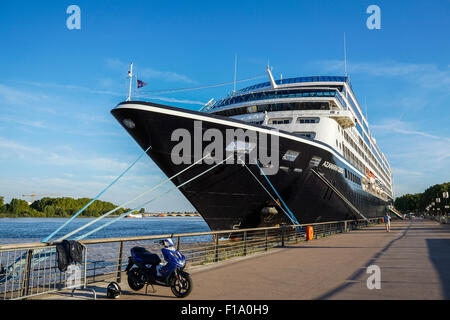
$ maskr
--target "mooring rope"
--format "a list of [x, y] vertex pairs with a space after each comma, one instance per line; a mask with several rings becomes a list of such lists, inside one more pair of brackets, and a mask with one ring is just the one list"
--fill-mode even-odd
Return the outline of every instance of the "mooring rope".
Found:
[[170, 189], [167, 191], [159, 195], [140, 205], [134, 208], [127, 212], [126, 212], [112, 220], [100, 226], [95, 229], [84, 234], [76, 238], [75, 240], [81, 240], [94, 233], [104, 228], [113, 223], [114, 223], [128, 215], [130, 213], [138, 209], [159, 198], [168, 193], [180, 188], [190, 182], [198, 178], [226, 161], [234, 155], [232, 153], [230, 156], [204, 171], [174, 188]]
[[291, 211], [277, 191], [263, 171], [260, 167], [257, 162], [257, 160], [255, 160], [255, 163], [268, 183], [276, 194], [285, 207], [288, 211], [291, 217], [298, 225], [300, 224], [295, 217], [295, 216]]
[[137, 159], [110, 184], [93, 199], [74, 215], [47, 237], [41, 240], [41, 242], [47, 242], [58, 232], [65, 226], [78, 216], [80, 214], [90, 205], [96, 200], [114, 184], [127, 172], [138, 162], [143, 155], [147, 153], [147, 152], [151, 147], [150, 145], [148, 148], [141, 153]]
[[200, 159], [195, 162], [186, 168], [177, 173], [171, 177], [167, 179], [166, 179], [157, 185], [150, 188], [145, 191], [134, 198], [123, 203], [114, 209], [107, 212], [101, 216], [86, 224], [58, 239], [55, 241], [61, 241], [71, 236], [88, 227], [98, 221], [104, 218], [130, 203], [140, 198], [146, 194], [158, 188], [164, 184], [170, 181], [181, 174], [194, 166], [209, 156], [210, 156], [210, 152], [207, 155]]
[[287, 212], [284, 209], [278, 202], [261, 182], [254, 174], [247, 165], [243, 164], [246, 168], [255, 179], [266, 192], [272, 199], [280, 208], [291, 221], [294, 224], [299, 224], [298, 221]]

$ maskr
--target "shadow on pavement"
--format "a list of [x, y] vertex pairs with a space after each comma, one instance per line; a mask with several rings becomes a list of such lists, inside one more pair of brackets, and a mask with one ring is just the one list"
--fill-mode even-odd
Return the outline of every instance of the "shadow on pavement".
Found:
[[450, 239], [425, 239], [429, 250], [430, 259], [434, 265], [436, 270], [439, 274], [441, 284], [445, 299], [450, 299]]
[[[342, 291], [353, 284], [351, 281], [355, 281], [362, 275], [366, 273], [366, 268], [360, 268], [347, 280], [351, 280], [345, 283], [338, 287], [328, 292], [323, 295], [316, 298], [318, 300], [322, 300], [331, 298], [334, 295]], [[367, 267], [371, 265], [385, 252], [396, 242], [404, 238], [411, 227], [410, 223], [407, 228], [403, 231], [401, 235], [396, 238], [392, 240], [381, 250], [370, 259], [365, 265]]]

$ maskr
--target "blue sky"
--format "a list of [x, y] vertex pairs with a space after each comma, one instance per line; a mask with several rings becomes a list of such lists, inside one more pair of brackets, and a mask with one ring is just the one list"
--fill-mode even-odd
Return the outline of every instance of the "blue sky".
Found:
[[[238, 56], [237, 79], [262, 75], [269, 58], [275, 76], [340, 75], [344, 73], [343, 34], [346, 34], [349, 77], [360, 104], [367, 102], [367, 112], [371, 130], [389, 161], [393, 170], [396, 195], [421, 192], [430, 185], [450, 180], [450, 151], [449, 116], [450, 80], [449, 1], [190, 1], [43, 1], [2, 1], [0, 7], [0, 194], [7, 199], [33, 193], [57, 196], [93, 197], [107, 185], [139, 155], [140, 149], [108, 112], [126, 97], [125, 79], [129, 63], [133, 60], [139, 78], [147, 83], [146, 90], [157, 90], [198, 86], [232, 81], [234, 76], [234, 55]], [[146, 157], [128, 175], [100, 198], [119, 204], [164, 179], [156, 165]], [[196, 110], [213, 97], [219, 98], [232, 91], [232, 86], [154, 96], [154, 101]], [[148, 211], [193, 210], [180, 193], [173, 193], [147, 207]], [[81, 30], [70, 30], [66, 28], [67, 6], [77, 4], [81, 10]], [[377, 4], [381, 10], [381, 30], [369, 30], [366, 26], [367, 6]], [[248, 82], [237, 86], [246, 86], [256, 82]]]

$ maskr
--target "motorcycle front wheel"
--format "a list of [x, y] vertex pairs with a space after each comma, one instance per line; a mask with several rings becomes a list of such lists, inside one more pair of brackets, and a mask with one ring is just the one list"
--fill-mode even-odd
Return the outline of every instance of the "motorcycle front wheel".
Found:
[[174, 277], [173, 277], [171, 285], [171, 288], [172, 292], [175, 296], [179, 298], [183, 298], [189, 295], [192, 290], [193, 286], [193, 282], [190, 276], [186, 274], [178, 274], [178, 279]]
[[143, 288], [145, 284], [146, 283], [144, 274], [137, 268], [132, 268], [132, 269], [128, 271], [128, 278], [127, 278], [129, 286], [132, 290], [137, 291]]

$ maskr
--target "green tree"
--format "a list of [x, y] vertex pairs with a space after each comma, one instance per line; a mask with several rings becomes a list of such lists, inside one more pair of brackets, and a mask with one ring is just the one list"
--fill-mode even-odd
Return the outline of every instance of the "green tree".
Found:
[[407, 194], [402, 196], [395, 199], [394, 206], [399, 210], [404, 213], [410, 212], [412, 211], [419, 210], [421, 194]]
[[[420, 202], [420, 209], [423, 210], [433, 202], [435, 202], [434, 208], [440, 208], [441, 213], [445, 209], [445, 205], [450, 203], [448, 199], [443, 199], [443, 192], [449, 192], [450, 188], [450, 182], [446, 182], [446, 183], [434, 185], [425, 190], [421, 197]], [[440, 202], [436, 202], [436, 198], [440, 198]]]
[[0, 213], [2, 213], [6, 211], [6, 208], [4, 202], [4, 197], [2, 196], [0, 196]]
[[48, 205], [44, 207], [43, 211], [47, 217], [51, 217], [55, 215], [55, 209], [52, 205]]
[[10, 203], [7, 210], [17, 216], [28, 216], [30, 212], [31, 211], [27, 201], [20, 199], [13, 198]]
[[[444, 205], [450, 205], [450, 199], [443, 199], [443, 192], [449, 192], [450, 188], [450, 182], [445, 182], [447, 183], [438, 184], [428, 187], [423, 193], [413, 194], [406, 194], [400, 197], [396, 198], [394, 204], [396, 208], [404, 213], [417, 210], [423, 212], [434, 201], [435, 205], [431, 207], [435, 209], [434, 213], [439, 213], [448, 212]], [[435, 199], [440, 198], [440, 203]], [[437, 210], [438, 207], [441, 210]]]

